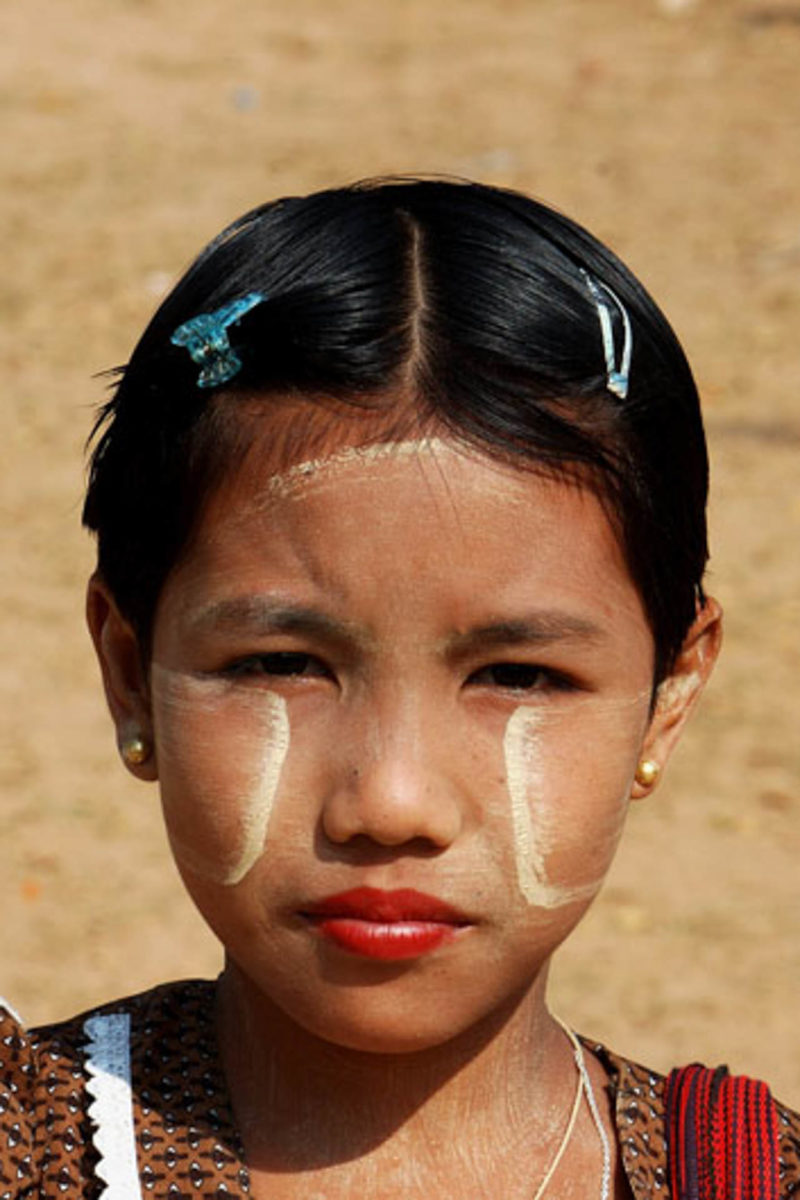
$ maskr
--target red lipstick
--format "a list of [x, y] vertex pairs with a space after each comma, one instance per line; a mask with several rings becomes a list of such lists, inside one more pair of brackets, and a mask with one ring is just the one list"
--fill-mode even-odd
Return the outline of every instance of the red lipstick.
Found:
[[312, 922], [322, 935], [347, 952], [379, 960], [394, 961], [416, 958], [432, 951], [455, 936], [458, 930], [470, 924], [464, 915], [439, 899], [408, 889], [388, 891], [367, 887], [361, 887], [325, 898], [303, 912], [303, 916]]

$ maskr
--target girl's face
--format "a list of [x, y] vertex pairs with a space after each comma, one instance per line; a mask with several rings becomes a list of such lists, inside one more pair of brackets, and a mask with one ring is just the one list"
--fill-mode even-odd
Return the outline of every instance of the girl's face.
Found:
[[[699, 619], [665, 700], [651, 710], [654, 639], [604, 509], [589, 491], [504, 467], [442, 440], [347, 449], [275, 474], [269, 463], [253, 461], [214, 496], [184, 557], [166, 581], [156, 615], [151, 670], [145, 692], [111, 703], [147, 726], [155, 747], [149, 773], [158, 772], [169, 839], [187, 888], [251, 988], [301, 1026], [334, 1043], [372, 1051], [404, 1051], [440, 1044], [533, 990], [552, 952], [578, 921], [600, 886], [613, 857], [642, 756], [663, 763], [712, 658], [715, 621]], [[110, 604], [97, 638], [107, 661], [126, 637], [124, 623]], [[113, 694], [114, 663], [104, 663]]]

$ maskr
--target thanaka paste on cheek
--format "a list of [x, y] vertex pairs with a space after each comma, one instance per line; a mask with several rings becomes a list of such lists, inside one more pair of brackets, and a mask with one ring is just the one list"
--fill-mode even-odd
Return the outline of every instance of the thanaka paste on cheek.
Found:
[[282, 697], [271, 693], [265, 698], [271, 710], [270, 732], [264, 739], [260, 776], [252, 794], [242, 797], [242, 819], [241, 823], [242, 843], [237, 862], [219, 882], [229, 885], [234, 885], [244, 878], [264, 851], [267, 839], [270, 820], [276, 797], [282, 769], [289, 749], [290, 733], [286, 704]]
[[547, 858], [559, 837], [559, 815], [548, 801], [541, 769], [538, 733], [542, 718], [537, 710], [521, 706], [514, 711], [507, 724], [503, 744], [511, 812], [516, 872], [519, 889], [530, 906], [552, 909], [592, 896], [598, 890], [601, 880], [576, 887], [559, 886], [548, 879]]
[[169, 837], [177, 863], [205, 880], [232, 887], [244, 878], [263, 853], [268, 836], [269, 824], [291, 738], [285, 701], [277, 694], [264, 690], [242, 702], [247, 704], [247, 729], [227, 742], [220, 732], [225, 720], [224, 706], [214, 686], [154, 666], [158, 679], [155, 710], [157, 743], [164, 813]]

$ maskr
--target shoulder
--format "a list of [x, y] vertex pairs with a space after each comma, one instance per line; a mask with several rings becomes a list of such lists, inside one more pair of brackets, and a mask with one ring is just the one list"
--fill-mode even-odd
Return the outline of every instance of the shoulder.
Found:
[[179, 1014], [192, 1015], [196, 1009], [206, 1011], [213, 1002], [215, 987], [213, 981], [195, 979], [166, 983], [140, 993], [113, 1000], [61, 1021], [33, 1027], [30, 1031], [30, 1038], [40, 1047], [60, 1045], [63, 1049], [85, 1042], [84, 1028], [99, 1018], [126, 1016], [134, 1023], [150, 1027], [164, 1020], [171, 1021]]
[[130, 1077], [131, 1046], [137, 1041], [146, 1057], [146, 1043], [154, 1044], [165, 1027], [177, 1025], [188, 1032], [194, 1012], [208, 1012], [213, 1002], [213, 985], [200, 980], [168, 985], [89, 1010], [67, 1020], [26, 1030], [16, 1012], [0, 1003], [0, 1200], [13, 1200], [42, 1195], [93, 1196], [99, 1187], [95, 1174], [98, 1157], [92, 1138], [93, 1076], [101, 1071], [113, 1076]]
[[[585, 1040], [585, 1045], [600, 1059], [609, 1077], [609, 1089], [614, 1107], [619, 1144], [625, 1170], [636, 1198], [668, 1196], [667, 1145], [668, 1079], [663, 1075], [614, 1053], [601, 1045]], [[772, 1103], [778, 1140], [779, 1195], [787, 1199], [800, 1195], [800, 1115], [774, 1099]], [[716, 1075], [737, 1082], [742, 1077], [731, 1077], [723, 1067]]]
[[614, 1113], [619, 1150], [626, 1175], [635, 1199], [668, 1196], [667, 1152], [665, 1122], [665, 1095], [666, 1079], [661, 1074], [616, 1054], [600, 1044], [584, 1038], [584, 1044], [600, 1061], [609, 1079], [609, 1093]]
[[193, 1036], [198, 1023], [206, 1023], [213, 1005], [214, 985], [209, 981], [192, 980], [165, 984], [138, 994], [117, 999], [59, 1022], [33, 1027], [24, 1036], [32, 1057], [33, 1069], [39, 1082], [45, 1082], [49, 1091], [75, 1106], [94, 1060], [110, 1058], [111, 1073], [127, 1069], [119, 1058], [130, 1060], [132, 1049], [139, 1053], [149, 1044], [157, 1043], [168, 1030], [182, 1029], [187, 1037]]

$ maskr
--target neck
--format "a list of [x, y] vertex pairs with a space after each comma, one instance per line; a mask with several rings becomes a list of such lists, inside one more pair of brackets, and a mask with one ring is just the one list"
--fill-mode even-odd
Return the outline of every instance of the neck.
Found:
[[269, 1172], [323, 1171], [345, 1162], [381, 1158], [383, 1172], [392, 1161], [416, 1164], [450, 1162], [462, 1155], [480, 1156], [480, 1141], [492, 1146], [490, 1159], [499, 1163], [502, 1149], [512, 1161], [515, 1147], [526, 1142], [526, 1171], [530, 1177], [530, 1145], [541, 1145], [545, 1152], [558, 1141], [575, 1092], [576, 1076], [571, 1047], [545, 1007], [545, 973], [512, 1005], [443, 1045], [407, 1054], [388, 1055], [362, 1052], [330, 1044], [301, 1029], [265, 998], [235, 966], [229, 963], [220, 983], [218, 1019], [221, 1051], [236, 1116], [252, 1165]]

